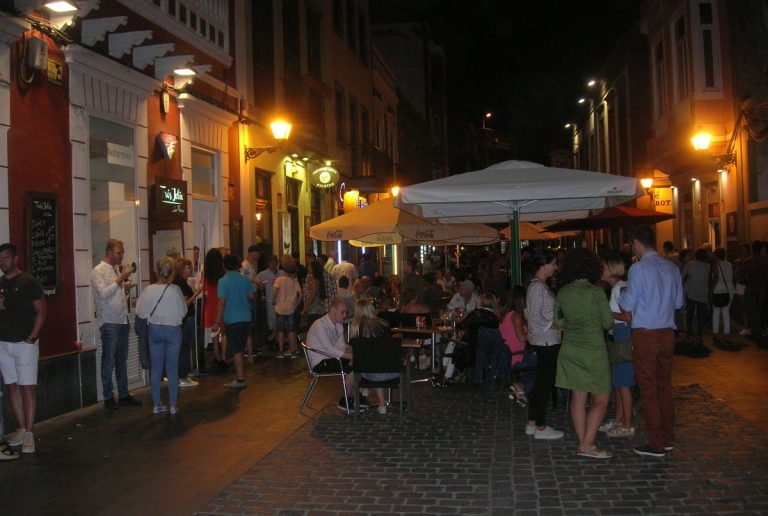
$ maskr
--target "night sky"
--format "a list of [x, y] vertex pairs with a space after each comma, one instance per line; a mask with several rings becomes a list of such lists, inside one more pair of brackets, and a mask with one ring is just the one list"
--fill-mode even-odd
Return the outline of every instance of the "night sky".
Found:
[[484, 111], [494, 112], [494, 117], [487, 126], [512, 135], [518, 142], [520, 159], [547, 163], [549, 152], [557, 148], [567, 148], [570, 139], [562, 124], [577, 117], [581, 108], [576, 101], [586, 90], [586, 80], [596, 75], [618, 36], [638, 22], [640, 0], [387, 0], [371, 0], [372, 22], [425, 20], [430, 23], [435, 41], [443, 46], [447, 60], [450, 130], [455, 131], [469, 123], [479, 127]]

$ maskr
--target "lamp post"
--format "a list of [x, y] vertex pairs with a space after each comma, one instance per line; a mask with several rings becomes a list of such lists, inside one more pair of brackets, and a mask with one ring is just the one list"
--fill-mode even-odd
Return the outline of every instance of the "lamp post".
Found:
[[493, 114], [490, 112], [486, 112], [483, 116], [481, 122], [481, 127], [484, 131], [485, 130], [487, 129], [486, 124], [486, 120], [487, 120], [493, 117]]
[[[282, 144], [288, 140], [291, 132], [292, 126], [291, 124], [283, 119], [278, 119], [269, 124], [274, 138], [278, 144]], [[279, 149], [281, 145], [274, 145], [272, 146], [251, 147], [245, 146], [244, 151], [246, 164], [250, 160], [256, 158], [264, 152], [272, 153]]]

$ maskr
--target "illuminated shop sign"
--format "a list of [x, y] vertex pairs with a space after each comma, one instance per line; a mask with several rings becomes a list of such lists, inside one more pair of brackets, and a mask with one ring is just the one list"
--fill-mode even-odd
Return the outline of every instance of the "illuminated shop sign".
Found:
[[313, 171], [310, 178], [310, 182], [312, 186], [321, 189], [329, 189], [335, 186], [339, 180], [339, 173], [334, 167], [327, 166], [317, 168]]
[[183, 222], [187, 221], [187, 182], [181, 180], [158, 176], [155, 176], [155, 183], [152, 187], [151, 204], [152, 215], [154, 219], [164, 221], [176, 221]]

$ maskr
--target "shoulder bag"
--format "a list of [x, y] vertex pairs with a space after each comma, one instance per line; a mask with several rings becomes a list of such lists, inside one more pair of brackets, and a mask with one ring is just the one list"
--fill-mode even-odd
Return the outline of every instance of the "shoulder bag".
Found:
[[150, 369], [150, 359], [148, 338], [149, 320], [154, 313], [163, 297], [169, 285], [166, 285], [158, 300], [147, 318], [135, 317], [134, 328], [139, 340], [139, 356], [141, 368], [146, 370]]

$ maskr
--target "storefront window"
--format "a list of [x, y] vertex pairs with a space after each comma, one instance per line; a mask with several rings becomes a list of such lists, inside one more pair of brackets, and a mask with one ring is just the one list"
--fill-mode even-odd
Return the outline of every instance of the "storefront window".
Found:
[[215, 154], [193, 147], [191, 155], [192, 161], [192, 194], [199, 196], [203, 196], [212, 198], [216, 196]]
[[91, 187], [90, 195], [91, 211], [92, 261], [95, 267], [104, 257], [107, 242], [111, 237], [123, 240], [125, 247], [125, 255], [124, 262], [129, 264], [138, 260], [137, 215], [136, 198], [134, 133], [132, 128], [101, 119], [91, 117], [89, 122], [90, 134], [89, 148]]

